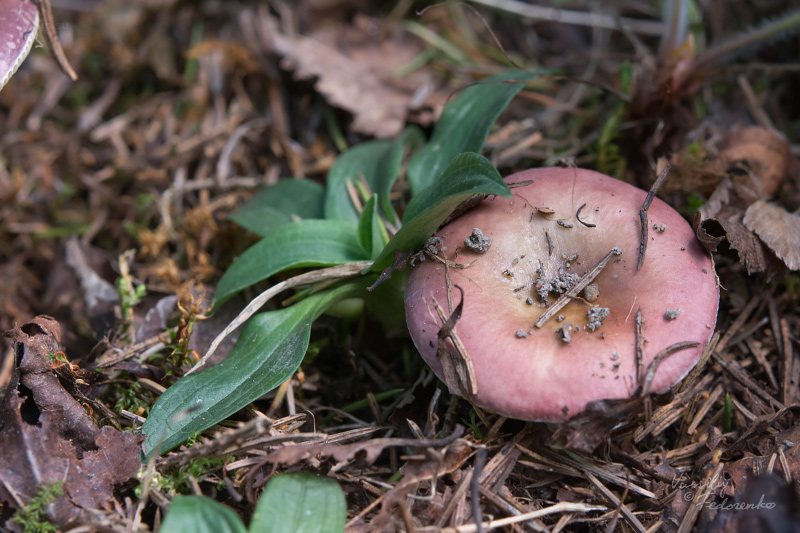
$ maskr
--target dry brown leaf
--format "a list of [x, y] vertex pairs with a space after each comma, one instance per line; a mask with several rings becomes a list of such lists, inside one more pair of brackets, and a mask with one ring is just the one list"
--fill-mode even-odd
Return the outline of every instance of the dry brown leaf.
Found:
[[395, 74], [396, 70], [412, 61], [423, 49], [417, 40], [392, 24], [357, 15], [351, 27], [323, 28], [308, 36], [286, 36], [274, 31], [272, 35], [274, 49], [284, 57], [283, 66], [294, 70], [297, 78], [317, 78], [315, 88], [333, 104], [354, 114], [352, 130], [382, 138], [398, 135], [403, 129], [409, 109], [419, 107], [420, 102], [414, 102], [424, 91], [432, 92], [433, 77], [424, 71], [418, 70], [401, 78]]
[[726, 138], [720, 148], [719, 158], [726, 169], [737, 168], [743, 170], [752, 182], [752, 186], [762, 198], [769, 198], [776, 192], [788, 174], [797, 168], [797, 162], [791, 152], [791, 148], [782, 135], [772, 130], [755, 126], [744, 128], [733, 133]]
[[62, 495], [48, 507], [48, 519], [63, 529], [89, 519], [91, 510], [111, 507], [116, 487], [134, 477], [140, 466], [138, 436], [128, 432], [120, 432], [110, 427], [98, 428], [79, 403], [61, 386], [51, 357], [59, 352], [60, 328], [56, 321], [47, 317], [39, 317], [7, 334], [14, 342], [18, 365], [10, 383], [3, 391], [0, 400], [0, 448], [0, 501], [8, 508], [16, 508], [18, 499], [25, 503], [35, 496], [39, 485], [62, 482]]
[[620, 400], [601, 400], [590, 402], [585, 411], [560, 424], [552, 437], [552, 446], [575, 450], [590, 454], [602, 443], [607, 441], [613, 428], [628, 417], [642, 410], [643, 398], [638, 397]]
[[717, 163], [719, 167], [725, 168], [727, 175], [718, 185], [707, 202], [699, 211], [695, 226], [697, 236], [707, 251], [734, 251], [749, 273], [765, 272], [771, 277], [784, 269], [781, 261], [794, 270], [800, 267], [800, 251], [798, 231], [799, 218], [764, 200], [774, 195], [789, 175], [797, 173], [798, 162], [792, 155], [788, 143], [776, 132], [758, 127], [748, 127], [729, 135], [722, 144]]
[[746, 228], [753, 232], [792, 270], [800, 270], [800, 216], [788, 212], [780, 206], [760, 200], [752, 204], [746, 211], [743, 221]]

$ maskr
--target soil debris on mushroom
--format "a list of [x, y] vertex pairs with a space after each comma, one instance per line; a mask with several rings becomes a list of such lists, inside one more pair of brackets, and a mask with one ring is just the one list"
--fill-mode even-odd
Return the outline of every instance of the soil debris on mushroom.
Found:
[[465, 247], [474, 252], [480, 254], [485, 253], [490, 247], [492, 242], [492, 238], [485, 236], [480, 228], [473, 228], [471, 235], [465, 239], [464, 243]]

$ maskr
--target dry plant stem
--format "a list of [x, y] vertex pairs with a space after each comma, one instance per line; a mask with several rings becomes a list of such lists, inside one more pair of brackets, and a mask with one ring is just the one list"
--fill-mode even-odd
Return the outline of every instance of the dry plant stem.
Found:
[[796, 401], [798, 381], [798, 362], [793, 354], [789, 325], [786, 318], [780, 318], [779, 322], [781, 333], [783, 362], [782, 367], [783, 371], [782, 388], [782, 399], [784, 404], [788, 405]]
[[583, 275], [575, 286], [559, 297], [539, 318], [534, 325], [537, 328], [541, 328], [547, 321], [561, 310], [571, 299], [575, 297], [588, 285], [597, 277], [610, 260], [614, 253], [613, 249], [607, 253], [598, 263]]
[[39, 12], [41, 21], [41, 30], [49, 46], [50, 50], [62, 71], [73, 81], [77, 80], [77, 75], [71, 66], [61, 46], [52, 14], [52, 9], [50, 4], [50, 0], [33, 0]]
[[647, 211], [651, 204], [657, 192], [670, 170], [672, 165], [667, 164], [658, 176], [648, 193], [643, 203], [640, 211], [641, 237], [639, 251], [639, 256], [637, 266], [637, 270], [641, 269], [643, 264], [647, 245], [648, 231], [648, 222]]
[[[462, 302], [457, 306], [448, 319], [437, 300], [433, 301], [434, 307], [442, 323], [439, 335], [439, 352], [446, 355], [442, 358], [442, 363], [446, 373], [446, 381], [448, 385], [453, 385], [466, 393], [468, 398], [477, 394], [478, 390], [472, 362], [463, 344], [454, 330], [456, 323], [460, 317], [463, 303], [463, 297]], [[459, 356], [455, 361], [451, 359], [444, 345], [448, 337], [454, 345]]]
[[[604, 496], [608, 500], [619, 510], [631, 526], [635, 530], [639, 533], [645, 533], [646, 529], [642, 523], [638, 520], [628, 507], [623, 504], [620, 499], [615, 496], [612, 491], [603, 484], [590, 472], [586, 472], [585, 474], [592, 484], [596, 486]], [[627, 492], [627, 485], [624, 491]]]
[[783, 32], [787, 32], [800, 23], [800, 11], [796, 11], [783, 18], [768, 22], [760, 27], [735, 37], [702, 53], [695, 59], [690, 67], [686, 72], [686, 77], [694, 72], [698, 72], [719, 61], [725, 56], [745, 49], [749, 46], [780, 36]]
[[578, 222], [587, 227], [592, 228], [596, 227], [596, 224], [593, 224], [585, 222], [579, 218], [580, 214], [582, 210], [588, 204], [584, 203], [577, 210], [575, 217]]
[[707, 345], [704, 349], [697, 364], [683, 381], [678, 389], [679, 394], [687, 390], [693, 386], [705, 368], [720, 339], [720, 332], [716, 331]]
[[586, 26], [603, 29], [620, 30], [626, 30], [645, 35], [659, 36], [663, 34], [664, 26], [661, 22], [650, 21], [602, 14], [552, 8], [527, 4], [517, 0], [470, 0], [474, 3], [497, 9], [532, 19], [553, 22]]
[[653, 379], [661, 362], [669, 356], [679, 351], [698, 346], [699, 342], [687, 341], [683, 341], [674, 344], [670, 346], [658, 353], [648, 366], [645, 375], [642, 387], [642, 395], [645, 396], [649, 394]]
[[641, 308], [639, 308], [637, 312], [635, 322], [636, 344], [636, 359], [637, 381], [637, 387], [641, 387], [643, 383], [644, 372], [643, 357], [645, 339], [643, 333], [643, 318]]
[[104, 352], [97, 360], [96, 367], [100, 368], [104, 368], [112, 366], [118, 363], [132, 358], [142, 351], [147, 350], [157, 345], [161, 345], [160, 349], [164, 349], [164, 341], [159, 334], [155, 336], [124, 349], [120, 349], [112, 347]]
[[470, 482], [471, 502], [473, 517], [476, 523], [478, 533], [484, 533], [484, 529], [482, 523], [482, 516], [480, 506], [480, 478], [481, 472], [485, 464], [487, 452], [485, 448], [482, 448], [477, 451]]
[[279, 283], [268, 289], [252, 300], [228, 326], [215, 338], [208, 350], [201, 360], [190, 369], [186, 374], [194, 372], [204, 365], [218, 347], [224, 338], [250, 318], [254, 314], [268, 301], [273, 297], [285, 290], [296, 287], [315, 283], [320, 281], [336, 279], [342, 279], [359, 275], [365, 269], [372, 265], [371, 261], [350, 263], [304, 273]]
[[754, 394], [760, 398], [769, 405], [773, 405], [782, 410], [785, 406], [755, 382], [737, 361], [727, 361], [722, 355], [715, 351], [712, 355], [714, 359], [722, 368]]
[[[608, 508], [604, 506], [576, 503], [562, 502], [552, 506], [520, 515], [491, 521], [482, 523], [482, 527], [487, 531], [518, 523], [530, 521], [545, 516], [558, 513], [569, 512], [581, 512], [604, 511]], [[479, 530], [477, 524], [467, 524], [467, 525], [445, 528], [441, 530], [444, 533], [477, 533]]]
[[720, 460], [721, 451], [717, 451], [714, 456], [713, 462], [715, 463], [715, 468], [709, 471], [705, 478], [700, 484], [701, 489], [694, 499], [691, 503], [678, 529], [678, 533], [689, 533], [692, 529], [701, 511], [712, 491], [718, 486], [719, 480], [724, 464]]

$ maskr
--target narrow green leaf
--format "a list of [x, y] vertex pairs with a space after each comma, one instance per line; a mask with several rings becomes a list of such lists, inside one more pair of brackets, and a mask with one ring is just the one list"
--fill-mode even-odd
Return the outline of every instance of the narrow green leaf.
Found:
[[323, 220], [303, 220], [286, 224], [248, 249], [234, 262], [221, 279], [215, 293], [215, 299], [219, 304], [243, 289], [286, 269], [293, 268], [317, 266], [328, 266], [363, 260], [370, 258], [358, 243], [357, 229], [354, 224], [341, 221]]
[[446, 106], [434, 129], [430, 142], [412, 158], [408, 166], [408, 178], [414, 195], [426, 188], [439, 177], [454, 157], [465, 152], [480, 152], [492, 126], [500, 114], [514, 97], [534, 75], [523, 71], [517, 71], [492, 77], [465, 89]]
[[247, 531], [241, 518], [230, 508], [210, 498], [203, 496], [185, 496], [177, 495], [173, 498], [168, 512], [160, 529], [160, 533], [246, 533]]
[[363, 293], [365, 282], [360, 279], [311, 296], [285, 309], [258, 314], [248, 321], [231, 353], [216, 366], [185, 376], [165, 391], [154, 405], [142, 428], [146, 438], [144, 445], [145, 453], [149, 455], [156, 451], [163, 453], [181, 444], [192, 435], [208, 428], [241, 409], [288, 379], [300, 364], [308, 346], [312, 322], [332, 304], [341, 299]]
[[449, 214], [462, 202], [474, 194], [489, 194], [507, 197], [511, 197], [511, 192], [494, 166], [485, 157], [472, 153], [465, 153], [454, 158], [441, 177], [432, 185], [413, 198], [407, 207], [403, 225], [383, 250], [370, 269], [374, 271], [383, 269], [391, 264], [394, 252], [398, 250], [406, 251], [419, 246], [432, 235]]
[[359, 243], [366, 252], [369, 258], [374, 259], [383, 248], [389, 236], [384, 237], [385, 229], [377, 211], [378, 195], [372, 195], [365, 205], [359, 221], [358, 230], [358, 235]]
[[394, 221], [395, 216], [390, 199], [390, 192], [399, 174], [402, 162], [404, 146], [416, 146], [422, 143], [422, 134], [418, 127], [409, 127], [398, 139], [370, 141], [354, 147], [340, 155], [336, 160], [328, 175], [324, 209], [325, 217], [329, 219], [342, 220], [357, 223], [359, 216], [347, 192], [346, 181], [357, 184], [363, 176], [371, 191], [379, 196], [381, 209], [390, 221]]
[[298, 179], [289, 178], [280, 180], [277, 184], [263, 188], [254, 195], [251, 199], [229, 216], [230, 219], [246, 229], [261, 236], [266, 236], [291, 221], [301, 219], [322, 219], [324, 215], [324, 188], [317, 183], [307, 179]]
[[346, 502], [343, 492], [335, 480], [305, 472], [295, 472], [275, 476], [267, 485], [257, 504], [249, 529], [250, 533], [341, 533], [345, 530], [346, 516]]
[[440, 179], [414, 196], [407, 206], [403, 218], [403, 224], [407, 223], [445, 199], [455, 196], [465, 194], [469, 195], [482, 193], [510, 197], [511, 193], [509, 189], [498, 172], [488, 159], [478, 154], [468, 152], [457, 156], [452, 160]]

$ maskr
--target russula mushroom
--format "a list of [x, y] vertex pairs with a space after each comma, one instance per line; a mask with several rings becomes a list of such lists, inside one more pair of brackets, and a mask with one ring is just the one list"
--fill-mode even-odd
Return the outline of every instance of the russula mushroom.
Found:
[[0, 89], [2, 89], [17, 70], [27, 56], [35, 41], [39, 23], [39, 17], [36, 5], [31, 0], [0, 0], [0, 58]]
[[[648, 208], [649, 218], [669, 227], [667, 232], [649, 232], [643, 265], [637, 270], [641, 230], [639, 212], [647, 193], [623, 182], [586, 169], [543, 168], [521, 172], [505, 179], [512, 188], [513, 198], [490, 197], [437, 232], [439, 255], [417, 264], [411, 272], [405, 295], [406, 320], [414, 342], [425, 360], [454, 393], [469, 397], [478, 406], [509, 417], [540, 421], [562, 421], [584, 410], [591, 401], [628, 398], [638, 390], [644, 371], [662, 350], [685, 340], [698, 343], [662, 358], [648, 389], [659, 394], [676, 384], [696, 364], [715, 327], [719, 292], [710, 258], [705, 254], [686, 220], [658, 198]], [[463, 244], [478, 229], [492, 244], [478, 254]], [[641, 362], [637, 361], [637, 310], [642, 309], [644, 345]], [[565, 307], [557, 309], [556, 300], [572, 288]], [[443, 325], [454, 322], [452, 336], [445, 327], [441, 343], [438, 335]], [[464, 298], [460, 318], [448, 319]], [[584, 289], [591, 284], [591, 303], [584, 298]], [[593, 279], [585, 274], [600, 271]]]

